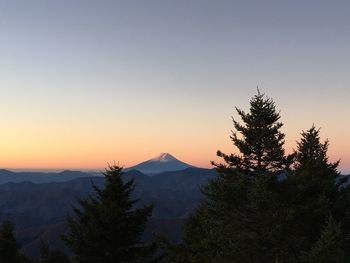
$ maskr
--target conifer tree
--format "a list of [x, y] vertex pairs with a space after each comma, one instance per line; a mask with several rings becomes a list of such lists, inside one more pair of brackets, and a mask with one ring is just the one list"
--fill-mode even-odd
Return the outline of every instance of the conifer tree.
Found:
[[293, 156], [286, 156], [283, 148], [284, 140], [284, 135], [281, 131], [280, 115], [275, 106], [274, 101], [259, 92], [250, 100], [250, 110], [247, 114], [242, 110], [236, 109], [244, 124], [233, 119], [234, 129], [231, 138], [240, 153], [228, 155], [218, 151], [218, 155], [224, 159], [225, 163], [221, 164], [213, 163], [219, 172], [219, 176], [202, 189], [205, 198], [185, 225], [183, 238], [188, 262], [215, 263], [254, 262], [278, 262], [282, 258], [286, 257], [284, 249], [287, 238], [284, 234], [283, 223], [287, 214], [280, 200], [280, 196], [283, 191], [277, 176], [288, 169], [293, 160]]
[[[218, 151], [218, 156], [223, 158], [226, 164], [230, 169], [235, 168], [245, 171], [261, 172], [268, 171], [280, 171], [288, 168], [292, 161], [292, 156], [285, 157], [285, 152], [283, 147], [285, 135], [280, 130], [283, 125], [280, 121], [280, 114], [277, 110], [273, 100], [260, 93], [258, 88], [258, 94], [253, 97], [250, 102], [250, 111], [247, 113], [240, 109], [236, 108], [236, 110], [243, 122], [243, 125], [233, 118], [233, 124], [235, 129], [230, 137], [235, 147], [239, 150], [240, 154], [232, 154], [228, 155]], [[213, 164], [221, 168], [225, 166]]]
[[327, 154], [328, 149], [330, 141], [326, 140], [322, 143], [320, 139], [320, 129], [317, 129], [313, 124], [310, 129], [306, 131], [302, 131], [301, 136], [302, 136], [299, 142], [297, 142], [296, 161], [296, 169], [301, 170], [309, 168], [314, 169], [328, 169], [334, 172], [334, 175], [338, 175], [337, 170], [338, 164], [339, 166], [339, 161], [334, 163], [330, 163]]
[[279, 122], [280, 117], [272, 100], [259, 92], [250, 100], [250, 109], [249, 113], [236, 109], [244, 124], [233, 120], [235, 130], [230, 138], [240, 153], [227, 155], [219, 151], [218, 155], [226, 161], [220, 164], [214, 163], [220, 175], [202, 188], [204, 198], [184, 227], [182, 246], [168, 246], [165, 255], [169, 262], [212, 263], [233, 263], [237, 262], [260, 263], [280, 263], [349, 262], [350, 248], [349, 240], [350, 228], [349, 188], [343, 186], [337, 168], [339, 162], [330, 163], [327, 155], [328, 141], [321, 143], [318, 129], [313, 126], [310, 130], [303, 132], [297, 150], [294, 154], [286, 156], [283, 149], [284, 135], [280, 130], [283, 124]]
[[[309, 255], [309, 262], [316, 262], [311, 260], [321, 250], [336, 254], [336, 247], [345, 247], [349, 252], [349, 241], [346, 237], [350, 232], [350, 223], [349, 188], [341, 186], [342, 182], [340, 175], [337, 169], [339, 162], [331, 163], [327, 155], [329, 141], [327, 140], [322, 143], [320, 139], [320, 130], [312, 126], [309, 130], [303, 131], [301, 139], [298, 143], [296, 154], [296, 168], [293, 174], [289, 176], [287, 181], [289, 198], [288, 205], [293, 212], [293, 216], [289, 221], [289, 227], [292, 233], [290, 236], [295, 239], [290, 245], [296, 250], [303, 251]], [[337, 236], [337, 246], [331, 245], [334, 237], [333, 234]], [[318, 262], [327, 262], [322, 259]], [[328, 261], [331, 262], [343, 262], [341, 261]], [[320, 248], [327, 245], [327, 248]], [[326, 228], [323, 227], [327, 224]]]
[[88, 198], [79, 200], [80, 207], [74, 207], [74, 216], [68, 217], [69, 234], [63, 238], [67, 245], [71, 248], [75, 255], [74, 262], [83, 263], [94, 263], [98, 262], [111, 263], [117, 262], [122, 263], [147, 262], [151, 260], [154, 254], [154, 247], [144, 244], [141, 239], [148, 218], [152, 212], [152, 206], [145, 206], [141, 208], [135, 208], [136, 200], [132, 200], [130, 195], [134, 189], [134, 180], [124, 183], [122, 179], [122, 168], [115, 166], [111, 166], [104, 172], [105, 180], [105, 189], [100, 189], [93, 184], [93, 188], [96, 195]]

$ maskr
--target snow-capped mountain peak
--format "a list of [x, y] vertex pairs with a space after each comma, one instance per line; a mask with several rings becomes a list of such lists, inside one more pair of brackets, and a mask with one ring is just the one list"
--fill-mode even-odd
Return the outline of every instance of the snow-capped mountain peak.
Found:
[[141, 163], [127, 169], [130, 170], [134, 169], [146, 174], [155, 174], [167, 171], [173, 171], [182, 170], [187, 168], [194, 167], [193, 166], [183, 162], [175, 158], [175, 157], [168, 153], [162, 153], [157, 156], [153, 158]]
[[177, 159], [168, 153], [162, 153], [157, 156], [151, 159], [150, 161], [163, 162], [167, 162], [172, 161]]

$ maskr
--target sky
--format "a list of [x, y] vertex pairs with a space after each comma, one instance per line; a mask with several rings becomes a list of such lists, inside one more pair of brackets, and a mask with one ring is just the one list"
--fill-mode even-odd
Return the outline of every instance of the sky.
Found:
[[349, 104], [350, 92], [349, 78], [350, 60], [350, 2], [337, 0], [250, 1], [202, 0], [102, 0], [30, 0], [0, 0], [0, 167], [11, 169], [101, 169], [114, 161], [126, 167], [153, 157], [162, 152], [167, 152], [188, 163], [202, 167], [210, 167], [218, 149], [227, 153], [236, 152], [229, 138], [232, 128], [231, 115], [236, 119], [235, 106], [248, 111], [250, 98], [256, 93], [256, 87], [273, 99], [281, 113], [286, 142], [285, 146], [287, 153], [295, 149], [302, 130], [306, 130], [312, 126], [321, 127], [321, 138], [330, 140], [329, 154], [331, 161], [341, 159], [340, 171], [350, 173], [350, 108]]

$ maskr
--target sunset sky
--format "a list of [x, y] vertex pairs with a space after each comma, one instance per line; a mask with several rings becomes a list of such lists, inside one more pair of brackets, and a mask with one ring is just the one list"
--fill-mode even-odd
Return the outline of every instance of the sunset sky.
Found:
[[235, 151], [229, 138], [232, 127], [231, 116], [236, 117], [234, 106], [248, 110], [250, 98], [256, 93], [256, 87], [273, 99], [281, 113], [286, 139], [286, 148], [288, 152], [295, 148], [301, 132], [314, 124], [321, 129], [322, 139], [330, 138], [330, 160], [341, 159], [341, 172], [350, 173], [350, 1], [300, 0], [287, 1], [181, 0], [102, 0], [0, 0], [0, 168], [15, 169], [101, 169], [113, 161], [129, 166], [153, 157], [161, 152], [168, 152], [183, 161], [201, 167], [209, 167], [218, 149], [228, 153]]

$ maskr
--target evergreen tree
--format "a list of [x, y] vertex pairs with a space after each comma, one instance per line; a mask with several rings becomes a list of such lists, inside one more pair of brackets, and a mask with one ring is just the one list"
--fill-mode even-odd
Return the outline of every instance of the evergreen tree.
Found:
[[[236, 109], [244, 124], [233, 120], [235, 130], [230, 138], [240, 153], [227, 155], [219, 151], [218, 155], [226, 161], [221, 164], [213, 163], [220, 175], [202, 189], [204, 199], [184, 226], [183, 241], [182, 246], [172, 246], [168, 243], [164, 247], [166, 251], [165, 256], [168, 262], [213, 263], [243, 262], [254, 263], [278, 263], [349, 262], [350, 248], [349, 240], [350, 226], [349, 188], [343, 186], [337, 168], [339, 162], [330, 163], [327, 154], [329, 142], [320, 143], [319, 130], [314, 127], [303, 133], [295, 154], [286, 156], [283, 149], [284, 135], [280, 130], [283, 124], [279, 122], [280, 116], [276, 110], [274, 102], [259, 92], [250, 102], [250, 109], [249, 113]], [[291, 169], [291, 163], [295, 169]]]
[[14, 229], [13, 224], [9, 221], [7, 221], [2, 223], [0, 227], [0, 262], [3, 263], [20, 263], [25, 261], [24, 257], [20, 254], [14, 234]]
[[188, 262], [218, 263], [251, 262], [280, 262], [280, 259], [286, 257], [285, 244], [289, 240], [285, 235], [284, 222], [287, 216], [287, 211], [280, 200], [280, 196], [283, 191], [283, 187], [277, 177], [288, 169], [293, 159], [293, 155], [286, 156], [283, 149], [284, 135], [280, 130], [282, 126], [279, 113], [276, 109], [274, 102], [259, 92], [250, 100], [250, 110], [248, 114], [237, 108], [237, 113], [241, 117], [243, 124], [233, 119], [235, 130], [230, 137], [240, 153], [227, 155], [219, 151], [217, 155], [224, 159], [225, 163], [221, 164], [214, 163], [220, 175], [202, 189], [204, 199], [195, 212], [190, 218], [185, 226], [183, 238]]
[[296, 161], [296, 169], [300, 171], [304, 169], [327, 169], [333, 172], [333, 175], [338, 175], [337, 170], [338, 164], [339, 166], [339, 161], [334, 163], [330, 163], [327, 154], [328, 149], [329, 145], [329, 141], [327, 140], [321, 143], [320, 138], [320, 129], [316, 129], [316, 128], [313, 124], [310, 129], [306, 131], [302, 131], [301, 136], [302, 136], [300, 142], [297, 142]]
[[[330, 245], [333, 241], [331, 235], [336, 234], [337, 238], [337, 244], [350, 249], [348, 240], [346, 237], [350, 232], [350, 223], [349, 188], [341, 187], [340, 175], [337, 169], [339, 162], [330, 163], [327, 154], [329, 143], [327, 139], [323, 144], [320, 140], [319, 130], [312, 126], [309, 130], [301, 132], [302, 137], [298, 145], [296, 153], [296, 170], [289, 176], [287, 181], [288, 189], [288, 195], [287, 202], [293, 214], [289, 221], [289, 228], [292, 234], [290, 236], [295, 240], [291, 244], [294, 250], [301, 251], [310, 255], [314, 258], [316, 251], [320, 251], [321, 246], [327, 245], [328, 254], [332, 252], [329, 250], [336, 247]], [[328, 227], [322, 229], [326, 223]], [[320, 262], [328, 262], [321, 260], [320, 258]]]
[[79, 200], [80, 208], [74, 206], [74, 216], [68, 217], [69, 234], [63, 238], [66, 243], [72, 250], [75, 254], [74, 262], [83, 263], [94, 263], [98, 262], [111, 263], [120, 263], [147, 262], [152, 259], [155, 251], [153, 246], [146, 245], [141, 241], [141, 237], [144, 231], [147, 220], [152, 212], [152, 206], [145, 206], [141, 208], [135, 208], [136, 200], [132, 200], [130, 195], [134, 189], [134, 180], [124, 183], [122, 179], [122, 168], [115, 166], [111, 166], [104, 172], [105, 180], [105, 189], [100, 189], [94, 185], [92, 186], [96, 195], [97, 196]]

